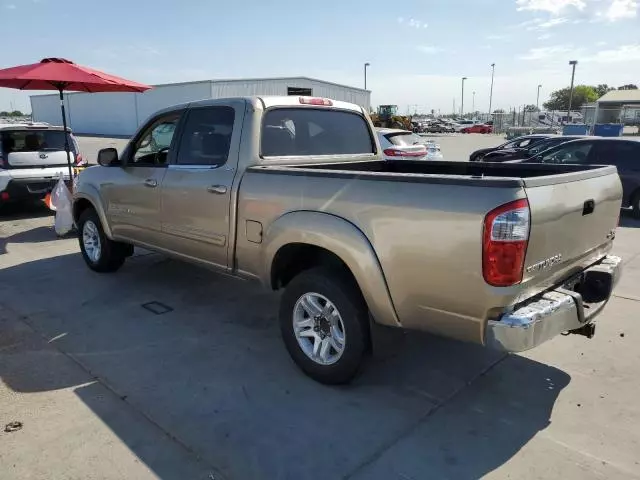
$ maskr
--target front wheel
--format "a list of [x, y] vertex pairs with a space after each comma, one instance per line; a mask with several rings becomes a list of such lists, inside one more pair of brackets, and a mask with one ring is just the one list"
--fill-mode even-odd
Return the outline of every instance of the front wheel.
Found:
[[93, 208], [87, 208], [80, 216], [78, 223], [78, 236], [81, 252], [87, 266], [94, 271], [102, 273], [113, 272], [119, 269], [123, 264], [125, 260], [132, 252], [132, 246], [110, 240], [105, 234], [99, 218], [97, 214]]
[[357, 286], [345, 272], [321, 267], [302, 272], [290, 282], [282, 297], [280, 309], [280, 327], [284, 343], [293, 360], [306, 374], [315, 380], [327, 384], [339, 384], [348, 383], [357, 375], [363, 360], [369, 341], [368, 318], [368, 309]]

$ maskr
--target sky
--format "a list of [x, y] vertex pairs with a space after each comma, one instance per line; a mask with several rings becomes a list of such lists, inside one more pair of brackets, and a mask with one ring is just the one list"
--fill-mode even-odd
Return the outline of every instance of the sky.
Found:
[[[401, 2], [352, 0], [295, 1], [291, 0], [246, 0], [233, 2], [218, 0], [137, 0], [100, 2], [93, 0], [0, 0], [0, 29], [3, 39], [0, 68], [36, 62], [45, 57], [60, 57], [146, 84], [215, 79], [305, 76], [363, 88], [365, 62], [369, 62], [367, 86], [372, 92], [372, 105], [397, 104], [404, 111], [451, 113], [455, 100], [457, 112], [460, 108], [462, 77], [468, 77], [465, 83], [465, 110], [488, 111], [492, 62], [495, 66], [493, 109], [536, 103], [537, 87], [541, 83], [540, 105], [553, 90], [570, 85], [570, 60], [578, 60], [575, 84], [640, 84], [640, 0], [405, 0]], [[30, 112], [29, 93], [0, 88], [0, 110], [14, 108]]]

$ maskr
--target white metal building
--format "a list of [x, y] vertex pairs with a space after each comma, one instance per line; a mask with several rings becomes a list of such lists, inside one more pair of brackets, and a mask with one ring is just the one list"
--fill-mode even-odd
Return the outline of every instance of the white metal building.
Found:
[[628, 125], [636, 125], [640, 124], [640, 90], [612, 90], [597, 100], [594, 115], [595, 123], [622, 123]]
[[[153, 113], [168, 106], [203, 99], [259, 95], [305, 95], [322, 97], [354, 103], [363, 106], [368, 112], [370, 105], [370, 91], [304, 77], [232, 80], [210, 80], [194, 82], [157, 85], [152, 89], [144, 93], [65, 93], [64, 97], [68, 124], [76, 133], [122, 136], [132, 135], [140, 124]], [[30, 96], [33, 120], [57, 125], [62, 123], [60, 108], [59, 93]]]

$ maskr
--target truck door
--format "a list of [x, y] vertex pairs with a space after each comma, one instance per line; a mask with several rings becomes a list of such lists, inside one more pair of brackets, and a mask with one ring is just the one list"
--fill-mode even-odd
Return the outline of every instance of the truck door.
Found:
[[221, 104], [190, 109], [184, 122], [174, 163], [169, 166], [163, 180], [161, 192], [161, 228], [165, 237], [163, 242], [168, 249], [184, 256], [197, 259], [224, 268], [228, 267], [229, 240], [233, 182], [237, 169], [241, 127], [244, 111], [244, 101]]

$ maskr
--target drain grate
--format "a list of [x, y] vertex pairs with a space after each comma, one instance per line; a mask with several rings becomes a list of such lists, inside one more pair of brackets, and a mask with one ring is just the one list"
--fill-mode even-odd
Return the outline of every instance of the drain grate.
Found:
[[160, 315], [168, 313], [173, 311], [173, 308], [165, 304], [156, 301], [152, 301], [141, 305], [142, 307], [147, 310], [156, 315]]

